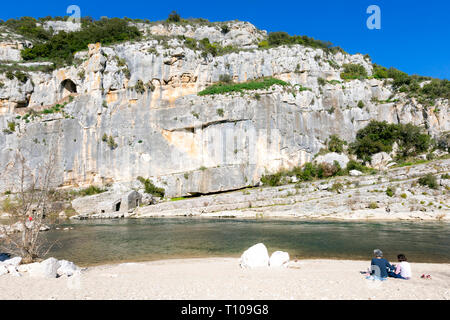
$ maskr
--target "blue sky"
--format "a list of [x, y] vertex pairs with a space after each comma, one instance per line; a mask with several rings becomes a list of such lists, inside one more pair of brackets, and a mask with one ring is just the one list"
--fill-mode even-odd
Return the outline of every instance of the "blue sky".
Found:
[[[450, 79], [450, 25], [448, 17], [450, 12], [450, 0], [430, 0], [426, 1], [410, 0], [350, 0], [280, 1], [252, 0], [200, 1], [192, 0], [150, 1], [114, 0], [102, 1], [82, 0], [60, 1], [37, 1], [21, 0], [19, 5], [13, 1], [2, 1], [0, 19], [17, 18], [23, 16], [41, 17], [46, 16], [64, 16], [68, 6], [74, 4], [80, 7], [82, 16], [90, 16], [97, 18], [102, 16], [115, 17], [123, 17], [148, 19], [152, 21], [165, 19], [171, 10], [175, 10], [183, 17], [199, 17], [214, 21], [234, 20], [235, 19], [249, 21], [261, 29], [272, 31], [285, 31], [291, 34], [306, 35], [338, 45], [350, 53], [369, 53], [374, 62], [388, 67], [393, 66], [410, 74], [418, 74], [441, 78]], [[381, 30], [369, 30], [366, 26], [366, 21], [369, 16], [366, 12], [367, 6], [374, 4], [381, 8]]]

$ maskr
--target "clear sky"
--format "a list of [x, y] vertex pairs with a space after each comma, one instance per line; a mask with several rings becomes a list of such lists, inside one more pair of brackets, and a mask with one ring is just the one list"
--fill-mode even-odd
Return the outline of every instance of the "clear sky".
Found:
[[[0, 8], [0, 19], [4, 20], [26, 16], [40, 17], [47, 16], [64, 16], [68, 6], [74, 4], [80, 7], [82, 16], [90, 16], [97, 19], [101, 16], [139, 18], [153, 21], [165, 19], [171, 11], [175, 10], [184, 18], [194, 17], [207, 19], [211, 21], [240, 20], [251, 22], [259, 28], [268, 31], [285, 31], [292, 35], [306, 35], [320, 40], [329, 41], [350, 53], [368, 53], [375, 63], [388, 67], [393, 66], [408, 73], [450, 79], [450, 0], [430, 0], [426, 1], [412, 0], [298, 0], [294, 1], [240, 0], [185, 0], [155, 1], [111, 0], [105, 1], [87, 0], [53, 1], [21, 0], [19, 1], [2, 1]], [[381, 10], [381, 30], [369, 30], [366, 25], [366, 21], [370, 15], [365, 12], [369, 5], [378, 5]]]

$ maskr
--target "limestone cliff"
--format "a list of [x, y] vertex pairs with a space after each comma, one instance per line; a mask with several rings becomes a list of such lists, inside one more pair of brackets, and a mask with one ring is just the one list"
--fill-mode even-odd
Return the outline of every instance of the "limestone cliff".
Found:
[[[324, 146], [324, 141], [333, 133], [349, 141], [372, 119], [415, 124], [425, 127], [433, 136], [450, 129], [448, 118], [448, 100], [439, 100], [436, 105], [437, 112], [400, 93], [396, 93], [389, 82], [374, 79], [343, 81], [339, 78], [344, 63], [362, 64], [370, 76], [372, 69], [371, 61], [360, 54], [331, 53], [298, 45], [259, 49], [257, 45], [267, 34], [248, 23], [228, 22], [230, 32], [222, 33], [219, 26], [173, 26], [165, 24], [140, 27], [146, 36], [142, 41], [105, 46], [91, 44], [89, 50], [75, 54], [75, 64], [49, 73], [30, 70], [28, 79], [9, 78], [0, 73], [0, 146], [0, 166], [4, 168], [18, 148], [23, 151], [31, 168], [37, 167], [50, 152], [57, 154], [57, 186], [83, 186], [115, 182], [132, 183], [139, 176], [151, 178], [157, 185], [165, 188], [168, 197], [230, 190], [257, 184], [262, 174], [299, 165], [308, 161]], [[269, 76], [287, 81], [289, 86], [274, 86], [267, 90], [249, 91], [244, 94], [231, 94], [199, 96], [198, 92], [219, 80], [220, 75], [229, 75], [236, 83]], [[214, 57], [188, 48], [184, 45], [183, 36], [198, 39], [207, 38], [224, 46], [233, 45], [242, 50]], [[0, 43], [0, 60], [17, 60], [16, 47]], [[6, 182], [0, 180], [0, 192], [8, 190]], [[319, 83], [319, 78], [325, 79], [326, 83]], [[360, 100], [365, 107], [357, 107]]]

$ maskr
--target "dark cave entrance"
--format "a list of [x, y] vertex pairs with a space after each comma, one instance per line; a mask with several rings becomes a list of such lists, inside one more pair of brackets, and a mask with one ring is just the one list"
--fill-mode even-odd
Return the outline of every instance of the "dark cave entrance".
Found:
[[75, 83], [71, 80], [69, 79], [67, 79], [61, 82], [61, 88], [62, 98], [72, 94], [77, 93], [77, 87]]

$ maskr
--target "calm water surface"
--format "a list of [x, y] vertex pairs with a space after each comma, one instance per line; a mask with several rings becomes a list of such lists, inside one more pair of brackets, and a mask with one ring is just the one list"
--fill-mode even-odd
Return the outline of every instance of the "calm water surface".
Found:
[[46, 233], [46, 237], [51, 241], [58, 239], [58, 243], [49, 254], [54, 257], [73, 261], [83, 266], [125, 261], [142, 261], [177, 258], [214, 257], [239, 257], [245, 249], [259, 242], [263, 242], [268, 248], [269, 254], [276, 250], [288, 251], [292, 258], [370, 259], [373, 248], [381, 248], [387, 258], [395, 261], [397, 253], [404, 253], [410, 261], [421, 262], [443, 262], [450, 263], [450, 224], [442, 222], [374, 222], [318, 221], [261, 219], [257, 220], [189, 218], [155, 218], [153, 219], [107, 220], [76, 221], [60, 227], [74, 227], [71, 231], [53, 230]]

